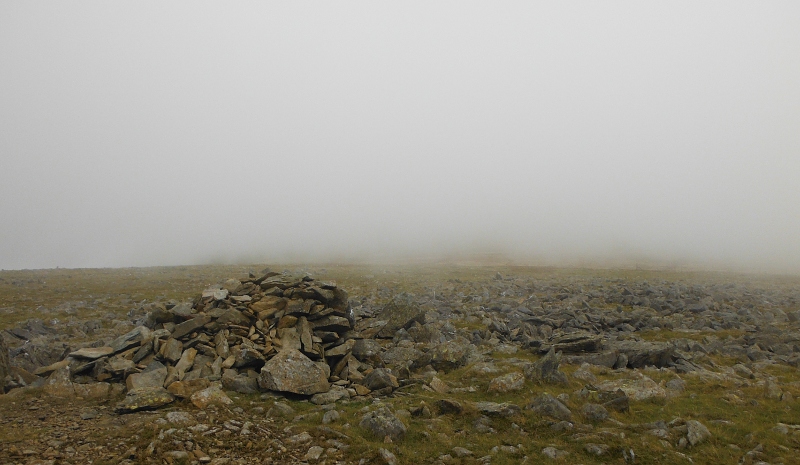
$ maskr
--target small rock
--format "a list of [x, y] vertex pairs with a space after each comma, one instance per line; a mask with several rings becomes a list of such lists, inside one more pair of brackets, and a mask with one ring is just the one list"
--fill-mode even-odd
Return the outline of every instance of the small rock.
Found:
[[305, 455], [305, 459], [307, 460], [314, 461], [318, 460], [324, 451], [323, 447], [317, 446], [312, 446]]
[[312, 441], [313, 437], [307, 432], [303, 432], [298, 434], [297, 434], [287, 438], [283, 441], [287, 444], [291, 445], [295, 445], [304, 444]]
[[519, 406], [511, 403], [479, 402], [474, 403], [474, 405], [479, 412], [485, 415], [507, 417], [513, 416], [521, 414], [521, 410]]
[[524, 386], [525, 379], [522, 373], [518, 372], [514, 372], [492, 379], [488, 387], [489, 392], [507, 393], [508, 392], [521, 390]]
[[686, 382], [679, 378], [673, 378], [665, 384], [666, 389], [672, 391], [679, 393], [684, 391], [686, 388]]
[[458, 402], [454, 400], [448, 399], [440, 399], [436, 404], [438, 410], [440, 414], [444, 415], [449, 414], [460, 414], [463, 410], [462, 405]]
[[584, 450], [588, 453], [593, 455], [600, 456], [605, 454], [608, 452], [609, 446], [605, 444], [599, 444], [589, 443], [584, 446]]
[[273, 406], [269, 410], [267, 413], [268, 417], [280, 416], [281, 417], [291, 417], [295, 415], [295, 410], [291, 406], [284, 402], [275, 402]]
[[163, 453], [163, 455], [168, 458], [176, 461], [183, 460], [188, 460], [189, 456], [187, 452], [185, 451], [168, 451]]
[[666, 398], [666, 390], [650, 378], [642, 374], [634, 372], [634, 378], [628, 379], [622, 379], [606, 381], [598, 384], [597, 388], [604, 391], [616, 391], [620, 389], [631, 399], [635, 401], [640, 401], [653, 398], [662, 399]]
[[128, 413], [143, 410], [155, 409], [171, 403], [175, 400], [174, 396], [161, 386], [154, 388], [145, 388], [133, 390], [128, 392], [124, 400], [117, 404], [115, 408], [115, 412], [120, 413]]
[[167, 389], [171, 393], [177, 397], [182, 398], [189, 398], [194, 394], [204, 389], [208, 388], [211, 384], [207, 378], [197, 378], [187, 381], [177, 381], [170, 384]]
[[609, 414], [607, 409], [601, 405], [591, 403], [587, 403], [582, 407], [581, 412], [584, 418], [592, 422], [598, 422], [606, 420], [608, 418]]
[[693, 446], [702, 442], [711, 436], [710, 431], [702, 424], [698, 421], [694, 420], [690, 420], [686, 422], [687, 430], [687, 435], [686, 437], [689, 442], [689, 444]]
[[547, 354], [535, 363], [524, 365], [524, 376], [528, 379], [535, 382], [549, 384], [557, 384], [566, 385], [569, 383], [565, 374], [559, 370], [561, 358], [561, 353], [557, 353], [551, 348]]
[[337, 421], [340, 419], [340, 415], [338, 411], [334, 410], [331, 410], [326, 412], [323, 416], [322, 421], [323, 424], [329, 424]]
[[387, 465], [397, 465], [397, 460], [395, 455], [391, 452], [386, 449], [382, 448], [379, 451], [379, 455], [382, 461]]
[[569, 452], [552, 447], [547, 447], [541, 450], [541, 454], [551, 459], [556, 460], [563, 458], [569, 455]]
[[434, 376], [430, 381], [429, 386], [436, 392], [442, 394], [447, 394], [450, 390], [449, 386], [443, 381], [437, 377]]
[[533, 399], [527, 407], [540, 415], [547, 416], [564, 421], [569, 421], [572, 415], [570, 410], [558, 400], [550, 394], [545, 393]]
[[385, 407], [381, 407], [375, 411], [370, 412], [363, 416], [359, 424], [362, 428], [366, 429], [376, 436], [380, 438], [388, 436], [394, 441], [400, 440], [405, 436], [406, 430], [406, 426], [393, 414]]
[[197, 408], [204, 409], [212, 404], [223, 405], [231, 405], [233, 402], [221, 389], [218, 385], [212, 385], [212, 386], [197, 392], [190, 396], [190, 400]]
[[776, 382], [772, 380], [767, 380], [764, 384], [764, 397], [771, 399], [780, 399], [782, 395], [782, 391]]
[[346, 389], [342, 387], [338, 386], [333, 386], [330, 391], [322, 393], [315, 394], [310, 398], [310, 402], [316, 405], [323, 405], [332, 404], [340, 400], [349, 399], [350, 395]]
[[187, 412], [179, 411], [173, 411], [167, 413], [165, 418], [168, 422], [181, 425], [193, 423], [193, 419]]

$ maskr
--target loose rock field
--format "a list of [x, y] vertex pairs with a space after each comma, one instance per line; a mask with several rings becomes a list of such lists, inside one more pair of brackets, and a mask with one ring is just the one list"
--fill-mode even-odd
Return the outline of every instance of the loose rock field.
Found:
[[497, 266], [276, 266], [252, 265], [99, 270], [0, 271], [0, 374], [6, 394], [0, 396], [0, 464], [150, 463], [277, 464], [286, 463], [330, 464], [683, 463], [800, 463], [800, 278], [699, 272], [559, 269]]

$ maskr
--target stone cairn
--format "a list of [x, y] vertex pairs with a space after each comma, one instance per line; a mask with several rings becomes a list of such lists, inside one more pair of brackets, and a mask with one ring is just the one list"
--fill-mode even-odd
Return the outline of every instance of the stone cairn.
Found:
[[[379, 348], [376, 341], [366, 339], [377, 334], [386, 325], [365, 323], [355, 330], [356, 322], [345, 291], [332, 283], [317, 282], [305, 275], [296, 276], [269, 272], [260, 277], [252, 276], [241, 281], [232, 279], [206, 290], [194, 302], [171, 306], [155, 304], [138, 327], [102, 346], [85, 348], [72, 352], [55, 370], [66, 370], [62, 377], [73, 386], [105, 383], [109, 386], [125, 383], [128, 395], [115, 408], [120, 413], [157, 408], [180, 398], [188, 398], [200, 408], [215, 402], [230, 403], [223, 390], [245, 393], [275, 391], [310, 396], [315, 403], [325, 403], [372, 392], [362, 382], [365, 378], [363, 371], [384, 371], [360, 362], [375, 356]], [[372, 384], [373, 389], [397, 387], [396, 378], [384, 372], [385, 383]], [[60, 378], [54, 372], [49, 381]]]

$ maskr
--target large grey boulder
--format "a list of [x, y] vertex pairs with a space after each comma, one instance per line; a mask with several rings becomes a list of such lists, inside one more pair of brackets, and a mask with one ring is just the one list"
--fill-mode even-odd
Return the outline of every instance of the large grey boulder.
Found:
[[379, 438], [384, 438], [387, 436], [394, 441], [402, 439], [406, 433], [406, 427], [387, 407], [382, 407], [374, 411], [365, 414], [362, 418], [359, 424], [360, 426]]
[[262, 368], [258, 380], [259, 387], [266, 390], [288, 392], [305, 395], [311, 395], [323, 392], [327, 392], [330, 388], [325, 370], [318, 364], [314, 362], [297, 350], [289, 349], [280, 352], [266, 363]]

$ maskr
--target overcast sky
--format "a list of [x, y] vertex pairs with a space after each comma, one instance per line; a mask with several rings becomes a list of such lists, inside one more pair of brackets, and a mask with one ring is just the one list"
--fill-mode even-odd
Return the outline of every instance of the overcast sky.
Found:
[[800, 273], [800, 2], [218, 2], [26, 2], [5, 0], [0, 9], [0, 268], [103, 267], [301, 260], [372, 260], [495, 252], [530, 263], [630, 259]]

